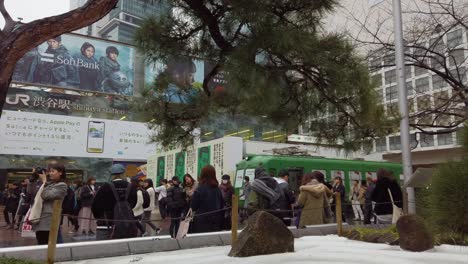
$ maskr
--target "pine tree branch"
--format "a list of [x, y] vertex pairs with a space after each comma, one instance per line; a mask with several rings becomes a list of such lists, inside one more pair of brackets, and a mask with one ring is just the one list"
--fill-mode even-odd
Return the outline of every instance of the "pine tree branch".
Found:
[[2, 31], [3, 34], [10, 33], [17, 23], [12, 18], [9, 13], [6, 9], [5, 4], [5, 0], [0, 0], [0, 12], [2, 15], [5, 21], [5, 25]]

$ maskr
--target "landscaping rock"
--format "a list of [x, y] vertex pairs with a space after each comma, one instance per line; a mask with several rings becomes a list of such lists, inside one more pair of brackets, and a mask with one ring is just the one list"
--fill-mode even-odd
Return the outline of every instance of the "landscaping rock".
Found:
[[426, 226], [423, 219], [416, 215], [407, 215], [400, 217], [396, 225], [399, 236], [400, 248], [410, 251], [416, 252], [420, 252], [428, 250], [434, 248], [434, 238], [433, 236]]
[[253, 214], [248, 220], [247, 226], [244, 229], [239, 235], [238, 239], [232, 246], [229, 256], [234, 257], [247, 257], [252, 256], [274, 254], [279, 253], [294, 252], [294, 237], [292, 233], [284, 224], [280, 219], [264, 211], [260, 211]]

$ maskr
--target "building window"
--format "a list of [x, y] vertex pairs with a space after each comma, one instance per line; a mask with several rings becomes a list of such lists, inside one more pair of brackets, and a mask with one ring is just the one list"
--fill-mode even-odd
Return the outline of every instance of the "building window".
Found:
[[399, 114], [398, 102], [391, 102], [393, 103], [389, 103], [385, 106], [387, 106], [387, 115], [390, 115], [395, 116]]
[[429, 78], [427, 77], [424, 78], [416, 79], [415, 83], [415, 87], [416, 93], [422, 93], [426, 92], [430, 90], [429, 83]]
[[466, 128], [460, 127], [462, 128], [458, 128], [456, 132], [457, 144], [459, 145], [463, 145], [464, 136], [468, 136], [468, 135], [464, 135], [467, 130], [468, 132], [468, 128]]
[[379, 103], [382, 103], [383, 101], [383, 89], [378, 89], [376, 90], [377, 94], [377, 99]]
[[371, 77], [373, 82], [374, 82], [377, 87], [381, 87], [382, 85], [382, 74], [378, 73], [380, 74], [376, 74]]
[[382, 137], [384, 138], [379, 138], [375, 140], [376, 144], [376, 152], [386, 152], [387, 150], [387, 146], [386, 137]]
[[423, 96], [417, 97], [417, 107], [419, 112], [430, 109], [431, 103], [430, 97], [429, 95], [425, 95]]
[[449, 96], [448, 91], [440, 91], [442, 92], [434, 93], [433, 95], [434, 101], [434, 105], [436, 108], [440, 108], [441, 107], [448, 102], [449, 98]]
[[389, 137], [390, 149], [391, 150], [400, 150], [401, 148], [401, 140], [400, 136], [391, 136], [393, 137]]
[[416, 134], [410, 134], [410, 144], [412, 149], [416, 148], [418, 145], [417, 139], [416, 138]]
[[420, 146], [423, 147], [430, 147], [434, 146], [434, 136], [432, 135], [424, 134], [420, 134]]
[[456, 30], [447, 34], [447, 45], [449, 49], [454, 48], [462, 44], [463, 40], [463, 32], [461, 29], [457, 29], [459, 30]]
[[413, 99], [408, 99], [408, 107], [409, 113], [415, 113], [415, 104]]
[[466, 58], [465, 56], [464, 49], [457, 49], [455, 50], [451, 50], [449, 53], [449, 63], [450, 67], [460, 66], [461, 65], [465, 62]]
[[396, 70], [394, 69], [389, 71], [388, 71], [384, 73], [385, 79], [385, 84], [387, 85], [392, 83], [396, 83], [397, 78], [396, 74]]
[[414, 87], [412, 81], [408, 81], [407, 83], [406, 81], [407, 94], [409, 95], [413, 95], [414, 93]]
[[395, 65], [395, 54], [393, 53], [389, 54], [388, 54], [384, 56], [384, 65], [388, 66]]
[[370, 69], [373, 72], [378, 71], [381, 67], [382, 61], [380, 57], [372, 57], [369, 59]]
[[408, 65], [405, 65], [405, 78], [407, 79], [411, 79], [412, 77], [412, 66]]
[[393, 86], [385, 88], [386, 100], [389, 101], [394, 100], [398, 98], [398, 89], [396, 85]]
[[461, 67], [454, 69], [450, 71], [450, 73], [456, 80], [460, 81], [465, 84], [467, 83], [467, 79], [466, 75], [467, 73], [465, 67]]
[[432, 78], [432, 85], [434, 90], [440, 89], [444, 88], [447, 84], [446, 82], [441, 76], [437, 75], [433, 75]]
[[453, 140], [452, 133], [449, 133], [445, 134], [438, 134], [437, 137], [438, 145], [441, 146], [445, 145], [449, 145], [453, 144]]

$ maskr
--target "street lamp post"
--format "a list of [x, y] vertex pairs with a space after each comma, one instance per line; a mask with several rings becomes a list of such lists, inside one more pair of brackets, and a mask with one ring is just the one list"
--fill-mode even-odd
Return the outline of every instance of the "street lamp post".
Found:
[[[402, 23], [401, 0], [393, 0], [393, 13], [394, 23], [395, 45], [396, 68], [398, 79], [398, 87], [399, 109], [401, 117], [400, 126], [400, 131], [402, 155], [403, 171], [405, 183], [407, 183], [412, 175], [411, 146], [409, 128], [409, 119], [407, 97], [405, 70], [403, 36]], [[408, 197], [408, 212], [412, 214], [416, 213], [415, 198], [414, 188], [407, 188], [406, 190]]]

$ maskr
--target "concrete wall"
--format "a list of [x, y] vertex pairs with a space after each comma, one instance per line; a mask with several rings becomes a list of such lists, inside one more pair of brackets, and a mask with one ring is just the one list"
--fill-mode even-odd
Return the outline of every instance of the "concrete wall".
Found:
[[[59, 262], [101, 258], [123, 256], [137, 254], [142, 254], [195, 248], [221, 246], [227, 246], [231, 245], [231, 232], [216, 232], [218, 233], [196, 234], [188, 235], [188, 237], [180, 240], [172, 239], [168, 236], [138, 238], [103, 241], [83, 242], [63, 244], [57, 245], [55, 261]], [[9, 257], [39, 261], [45, 261], [47, 257], [47, 246], [31, 246], [27, 247], [22, 247], [6, 248], [0, 249], [0, 257]], [[336, 224], [321, 225], [313, 226], [303, 229], [299, 229], [291, 228], [293, 235], [297, 238], [305, 236], [319, 236], [333, 234], [337, 233]]]

